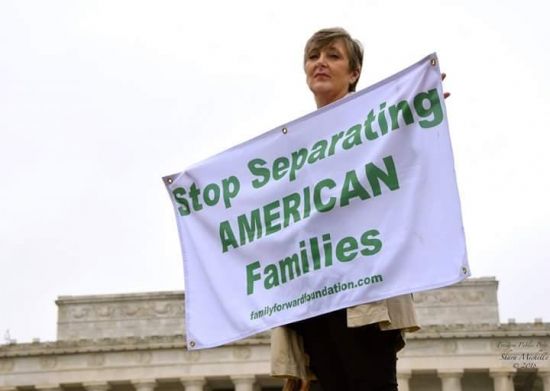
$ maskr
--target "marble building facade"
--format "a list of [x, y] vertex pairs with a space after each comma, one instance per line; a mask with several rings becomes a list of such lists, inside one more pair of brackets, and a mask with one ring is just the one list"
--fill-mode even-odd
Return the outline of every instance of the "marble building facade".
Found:
[[[59, 297], [56, 302], [58, 307], [58, 325], [57, 340], [52, 342], [8, 343], [0, 346], [0, 391], [195, 391], [204, 390], [269, 391], [280, 390], [282, 382], [269, 376], [270, 342], [268, 332], [226, 346], [198, 351], [186, 351], [183, 292], [157, 292], [151, 293]], [[550, 391], [550, 324], [538, 319], [530, 323], [517, 323], [511, 320], [502, 324], [499, 320], [497, 294], [498, 282], [491, 277], [470, 279], [451, 287], [415, 294], [417, 312], [423, 326], [421, 331], [407, 335], [407, 346], [399, 353], [398, 378], [400, 391]]]

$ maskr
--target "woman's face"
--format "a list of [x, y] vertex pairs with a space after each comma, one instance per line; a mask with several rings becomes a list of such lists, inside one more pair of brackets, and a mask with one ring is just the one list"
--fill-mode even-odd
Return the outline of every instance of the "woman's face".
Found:
[[318, 107], [321, 107], [343, 97], [348, 93], [349, 85], [359, 78], [359, 70], [352, 71], [349, 67], [349, 57], [344, 42], [340, 39], [336, 39], [325, 47], [312, 49], [307, 53], [305, 65], [306, 81], [308, 86], [313, 93]]

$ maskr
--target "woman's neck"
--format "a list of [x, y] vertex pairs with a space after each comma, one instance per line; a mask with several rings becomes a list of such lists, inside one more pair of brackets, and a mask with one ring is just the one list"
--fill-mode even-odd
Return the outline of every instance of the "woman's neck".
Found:
[[318, 109], [323, 107], [340, 99], [344, 97], [348, 94], [348, 91], [341, 91], [334, 95], [322, 94], [315, 95], [315, 99], [316, 103]]

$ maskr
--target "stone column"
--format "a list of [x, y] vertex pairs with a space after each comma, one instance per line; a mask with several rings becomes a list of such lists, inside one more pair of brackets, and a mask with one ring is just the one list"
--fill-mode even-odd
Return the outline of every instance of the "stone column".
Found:
[[490, 370], [490, 375], [493, 379], [494, 385], [494, 391], [514, 391], [513, 376], [513, 372], [509, 370]]
[[253, 391], [254, 389], [255, 378], [254, 375], [245, 375], [241, 376], [231, 376], [231, 380], [233, 381], [235, 387], [235, 391]]
[[441, 380], [442, 386], [442, 391], [462, 391], [461, 380], [463, 374], [463, 370], [459, 369], [450, 369], [448, 370], [438, 370], [438, 376]]
[[412, 372], [411, 371], [408, 371], [404, 372], [398, 372], [397, 375], [398, 390], [401, 391], [409, 391], [410, 389], [409, 385], [409, 381], [412, 376]]
[[153, 391], [156, 385], [156, 381], [154, 380], [133, 380], [132, 383], [136, 391]]
[[184, 387], [184, 391], [203, 391], [206, 383], [206, 381], [204, 377], [191, 377], [189, 378], [181, 378], [181, 381]]
[[539, 371], [539, 375], [542, 381], [543, 385], [543, 390], [546, 391], [550, 391], [550, 371]]

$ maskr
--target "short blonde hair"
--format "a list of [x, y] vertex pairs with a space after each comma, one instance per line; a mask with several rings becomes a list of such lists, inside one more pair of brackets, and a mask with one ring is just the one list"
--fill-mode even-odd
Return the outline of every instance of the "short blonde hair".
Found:
[[[338, 39], [342, 39], [348, 55], [349, 61], [349, 69], [352, 71], [358, 70], [360, 76], [362, 67], [363, 57], [363, 48], [359, 40], [353, 39], [345, 29], [338, 27], [322, 29], [313, 34], [306, 43], [304, 51], [304, 66], [307, 60], [308, 55], [312, 50], [324, 48], [333, 42]], [[349, 86], [348, 91], [355, 91], [359, 78]]]

